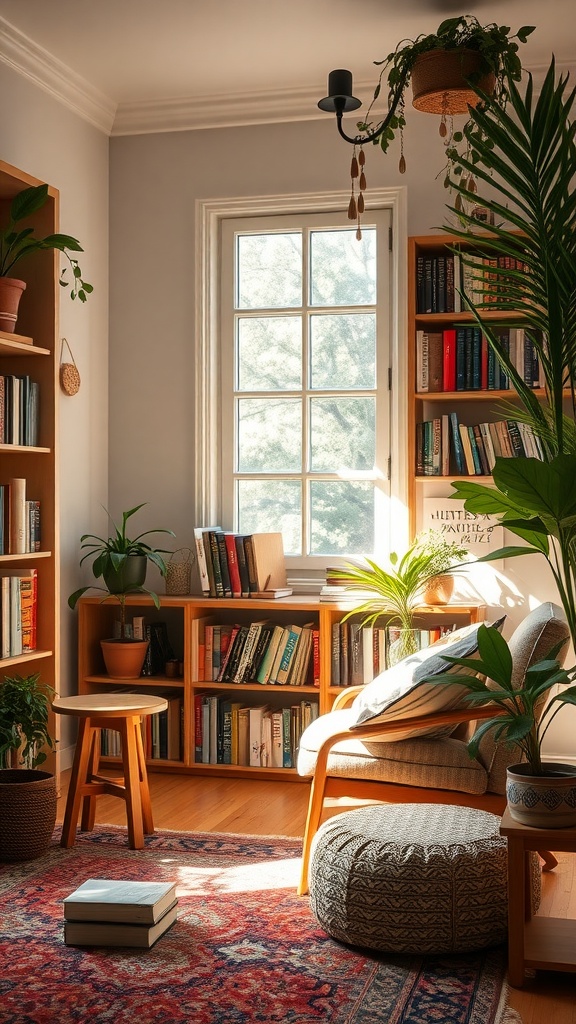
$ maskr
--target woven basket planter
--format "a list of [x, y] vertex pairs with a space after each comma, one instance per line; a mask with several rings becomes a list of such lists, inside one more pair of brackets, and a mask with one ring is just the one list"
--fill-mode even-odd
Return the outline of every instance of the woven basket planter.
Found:
[[[431, 50], [419, 56], [412, 70], [411, 77], [413, 96], [413, 106], [420, 111], [439, 114], [456, 114], [467, 113], [468, 106], [477, 106], [480, 97], [468, 86], [467, 79], [480, 70], [481, 57], [476, 51], [459, 48], [451, 50]], [[480, 78], [477, 83], [478, 87], [489, 95], [493, 92], [495, 81], [494, 75], [490, 73]]]
[[2, 769], [0, 773], [0, 820], [2, 824], [0, 831], [0, 862], [31, 860], [45, 853], [50, 843], [56, 820], [57, 799], [55, 777], [47, 772], [35, 769]]

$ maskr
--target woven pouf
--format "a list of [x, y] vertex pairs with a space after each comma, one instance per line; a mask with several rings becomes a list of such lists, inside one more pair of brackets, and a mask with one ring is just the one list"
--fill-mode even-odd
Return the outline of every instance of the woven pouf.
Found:
[[500, 816], [467, 807], [427, 804], [382, 805], [342, 813], [326, 821], [317, 832], [312, 847], [310, 874], [311, 907], [319, 924], [334, 938], [354, 946], [401, 953], [438, 953], [470, 951], [505, 942], [507, 934], [507, 842], [499, 833]]

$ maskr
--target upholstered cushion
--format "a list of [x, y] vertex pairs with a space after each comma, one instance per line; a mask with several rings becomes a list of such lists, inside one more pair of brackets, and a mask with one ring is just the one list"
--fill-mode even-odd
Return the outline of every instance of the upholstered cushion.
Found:
[[[475, 658], [478, 652], [477, 637], [480, 624], [473, 624], [455, 631], [432, 645], [406, 658], [397, 665], [381, 673], [358, 694], [352, 705], [352, 716], [349, 727], [353, 729], [367, 722], [375, 723], [416, 717], [455, 707], [462, 704], [462, 691], [460, 687], [424, 681], [428, 677], [459, 669], [452, 669], [445, 660], [445, 656], [460, 658]], [[454, 726], [444, 727], [434, 726], [426, 730], [409, 730], [393, 736], [395, 741], [415, 736], [446, 735], [453, 731]], [[501, 630], [505, 619], [503, 617], [493, 624]]]
[[[474, 794], [485, 793], [487, 785], [487, 772], [479, 762], [470, 758], [465, 743], [448, 737], [395, 741], [395, 734], [382, 735], [364, 741], [352, 734], [334, 745], [329, 755], [327, 774], [332, 776], [443, 789]], [[297, 763], [299, 775], [306, 777], [314, 775], [319, 748], [328, 737], [349, 728], [353, 713], [352, 708], [334, 711], [320, 717], [308, 726], [301, 737]]]
[[[517, 688], [522, 684], [527, 668], [546, 657], [554, 646], [561, 641], [569, 638], [569, 629], [562, 608], [551, 602], [544, 602], [528, 614], [517, 627], [508, 642], [513, 661], [513, 685]], [[479, 749], [479, 759], [488, 773], [488, 791], [504, 795], [506, 791], [506, 768], [519, 760], [518, 749], [502, 743], [498, 744], [494, 743], [493, 732], [482, 738]], [[568, 650], [567, 642], [558, 658], [562, 664]]]

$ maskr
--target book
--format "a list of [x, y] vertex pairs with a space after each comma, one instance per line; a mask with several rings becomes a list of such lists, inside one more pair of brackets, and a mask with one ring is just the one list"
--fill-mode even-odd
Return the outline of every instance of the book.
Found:
[[204, 534], [214, 530], [221, 529], [218, 527], [193, 528], [193, 534], [195, 542], [196, 554], [196, 559], [199, 573], [200, 585], [203, 594], [209, 596], [211, 592], [206, 549], [204, 542]]
[[443, 345], [443, 336], [441, 332], [429, 332], [428, 337], [428, 362], [429, 366], [428, 383], [428, 392], [437, 393], [443, 391], [443, 362], [444, 358]]
[[263, 740], [262, 729], [264, 714], [268, 709], [268, 705], [261, 705], [249, 707], [249, 730], [250, 758], [249, 762], [250, 766], [262, 767]]
[[456, 390], [456, 330], [453, 328], [448, 328], [443, 331], [443, 390], [447, 392], [452, 392]]
[[250, 592], [248, 567], [246, 557], [246, 552], [244, 543], [245, 535], [234, 535], [237, 558], [238, 568], [241, 586], [241, 597], [248, 597]]
[[64, 941], [66, 945], [114, 946], [147, 948], [151, 948], [155, 943], [175, 922], [177, 918], [177, 900], [154, 925], [112, 922], [76, 921], [65, 921], [64, 928]]
[[224, 597], [232, 597], [232, 591], [228, 560], [227, 546], [224, 533], [221, 531], [213, 531], [216, 538], [218, 549], [218, 556]]
[[230, 580], [231, 592], [233, 597], [242, 597], [242, 589], [240, 576], [235, 538], [234, 534], [230, 532], [224, 532], [224, 536]]
[[9, 539], [9, 554], [15, 554], [26, 553], [26, 480], [22, 478], [10, 478], [9, 483], [10, 504]]
[[68, 896], [64, 898], [64, 919], [74, 921], [84, 921], [125, 922], [139, 924], [155, 924], [174, 903], [176, 899], [176, 883], [101, 879], [89, 878]]
[[250, 548], [253, 562], [253, 575], [250, 575], [250, 555], [247, 557], [250, 581], [250, 593], [257, 596], [280, 589], [288, 590], [282, 533], [278, 532], [270, 533], [254, 533], [245, 539], [247, 554]]
[[287, 683], [290, 672], [291, 663], [295, 657], [297, 648], [302, 632], [302, 627], [293, 624], [289, 626], [289, 632], [275, 676], [275, 680], [278, 684], [283, 685]]

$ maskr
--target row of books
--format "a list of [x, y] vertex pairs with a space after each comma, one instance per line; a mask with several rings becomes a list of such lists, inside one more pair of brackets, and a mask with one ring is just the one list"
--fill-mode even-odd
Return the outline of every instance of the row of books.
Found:
[[99, 879], [90, 878], [83, 882], [77, 889], [64, 899], [64, 942], [68, 945], [126, 946], [149, 948], [176, 922], [178, 901], [176, 893], [176, 882], [163, 882]]
[[319, 686], [319, 631], [314, 623], [282, 625], [265, 619], [249, 623], [217, 624], [209, 616], [196, 621], [195, 628], [197, 632], [197, 660], [193, 665], [193, 681], [214, 681], [238, 684], [255, 681], [262, 684], [295, 686], [312, 685]]
[[[434, 332], [418, 330], [416, 337], [416, 391], [421, 394], [430, 393], [483, 390], [511, 390], [511, 384], [508, 375], [500, 364], [486, 338], [477, 326], [465, 327], [461, 326]], [[537, 388], [545, 386], [537, 351], [532, 338], [521, 328], [509, 328], [498, 331], [499, 341], [520, 376], [528, 387]]]
[[503, 256], [491, 258], [467, 254], [465, 263], [458, 253], [418, 254], [416, 262], [416, 301], [418, 314], [460, 312], [467, 307], [461, 300], [461, 290], [473, 305], [489, 302], [500, 302], [501, 306], [507, 305], [505, 299], [506, 289], [499, 273], [497, 282], [494, 275], [494, 267], [527, 273], [527, 265], [522, 261]]
[[34, 567], [23, 570], [13, 570], [3, 569], [3, 574], [0, 578], [0, 649], [2, 658], [13, 657], [36, 650], [37, 612], [37, 571]]
[[[183, 705], [182, 696], [167, 696], [168, 708], [158, 714], [145, 716], [142, 722], [142, 737], [145, 756], [148, 760], [164, 759], [175, 761], [181, 761], [183, 757], [183, 730], [182, 725]], [[101, 752], [103, 756], [119, 757], [121, 753], [120, 736], [117, 730], [109, 729], [101, 729]]]
[[514, 420], [504, 420], [468, 425], [459, 422], [457, 413], [453, 412], [416, 424], [416, 473], [421, 476], [474, 475], [491, 475], [496, 458], [530, 457], [544, 460], [544, 455], [540, 438], [535, 434], [529, 424]]
[[[331, 642], [331, 685], [344, 687], [368, 684], [381, 672], [390, 667], [389, 651], [392, 644], [400, 636], [400, 629], [393, 626], [369, 626], [353, 621], [333, 623]], [[418, 630], [419, 649], [427, 647], [455, 629], [456, 624], [446, 624]]]
[[201, 589], [204, 595], [212, 597], [239, 597], [273, 598], [289, 596], [292, 592], [287, 583], [282, 534], [278, 532], [272, 533], [236, 534], [218, 527], [194, 528], [194, 534]]
[[195, 759], [196, 763], [238, 765], [256, 767], [295, 768], [298, 748], [302, 732], [319, 714], [318, 701], [304, 700], [287, 707], [275, 708], [265, 704], [251, 706], [232, 699], [230, 694], [197, 693], [194, 698], [194, 735]]
[[39, 385], [27, 375], [0, 375], [0, 443], [17, 445], [34, 446], [38, 445]]
[[40, 537], [40, 501], [26, 498], [26, 480], [22, 478], [11, 478], [6, 484], [0, 484], [0, 554], [18, 554], [37, 551], [41, 550]]

